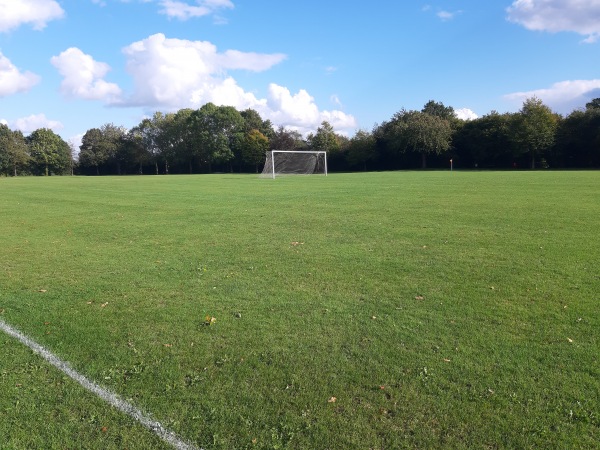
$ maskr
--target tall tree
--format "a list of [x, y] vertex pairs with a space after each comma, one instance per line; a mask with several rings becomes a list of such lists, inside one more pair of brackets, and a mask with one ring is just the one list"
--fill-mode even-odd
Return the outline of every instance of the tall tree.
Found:
[[0, 173], [11, 174], [14, 176], [18, 176], [18, 170], [25, 168], [31, 159], [28, 152], [26, 141], [23, 135], [20, 131], [12, 131], [4, 124], [0, 124]]
[[456, 117], [454, 109], [450, 106], [446, 106], [441, 102], [436, 102], [433, 100], [429, 100], [424, 106], [421, 112], [442, 118], [450, 121]]
[[201, 163], [207, 165], [211, 172], [213, 163], [228, 163], [234, 156], [232, 148], [239, 139], [241, 134], [243, 139], [243, 130], [244, 120], [241, 115], [234, 107], [228, 106], [217, 106], [211, 103], [207, 103], [198, 110], [193, 112], [190, 116], [189, 120], [190, 124], [190, 138], [196, 153], [199, 157]]
[[244, 162], [255, 167], [257, 173], [259, 169], [259, 165], [265, 161], [265, 154], [269, 148], [269, 141], [267, 137], [262, 134], [259, 130], [253, 129], [245, 135], [242, 153], [242, 157]]
[[328, 121], [323, 121], [315, 134], [309, 134], [307, 141], [312, 149], [316, 150], [325, 151], [334, 153], [337, 152], [341, 149], [341, 143], [339, 137], [335, 132], [332, 125]]
[[149, 163], [153, 164], [155, 168], [155, 174], [159, 175], [159, 164], [163, 148], [161, 146], [162, 140], [161, 142], [162, 125], [165, 120], [165, 116], [160, 112], [155, 112], [152, 118], [144, 118], [132, 131], [141, 141], [142, 146], [149, 159]]
[[96, 128], [92, 128], [86, 132], [82, 138], [79, 155], [79, 160], [80, 166], [85, 167], [94, 168], [97, 175], [100, 175], [100, 166], [104, 164], [108, 158], [108, 156], [102, 153], [103, 146], [101, 146], [102, 136], [100, 129]]
[[489, 114], [466, 122], [453, 134], [453, 143], [458, 159], [468, 166], [476, 167], [492, 167], [507, 166], [511, 164], [514, 154], [512, 136], [512, 115], [508, 113], [503, 114], [493, 111]]
[[244, 132], [248, 133], [252, 130], [258, 130], [262, 134], [268, 139], [272, 138], [274, 134], [273, 126], [270, 120], [263, 120], [259, 113], [255, 110], [249, 108], [245, 110], [240, 112], [241, 115], [244, 120]]
[[80, 148], [80, 164], [84, 167], [92, 167], [96, 169], [96, 174], [100, 174], [100, 167], [108, 168], [109, 165], [114, 166], [117, 174], [121, 174], [121, 167], [124, 161], [123, 149], [124, 145], [124, 137], [127, 131], [122, 127], [116, 126], [112, 123], [108, 123], [99, 128], [90, 129], [84, 134]]
[[299, 132], [295, 130], [287, 129], [283, 126], [279, 126], [270, 139], [270, 150], [299, 150], [303, 148], [307, 145], [302, 136]]
[[350, 166], [359, 166], [363, 168], [363, 170], [367, 170], [367, 163], [376, 161], [378, 157], [376, 144], [376, 140], [373, 134], [363, 130], [359, 130], [349, 141], [347, 155], [347, 161]]
[[57, 174], [63, 174], [69, 172], [71, 164], [71, 152], [68, 144], [58, 135], [51, 130], [46, 128], [42, 128], [34, 131], [26, 138], [33, 164], [34, 172], [38, 173], [42, 173], [47, 176], [52, 173]]
[[559, 122], [555, 147], [558, 158], [561, 164], [567, 167], [600, 167], [600, 104], [599, 107], [589, 106], [584, 110], [575, 110], [565, 118]]
[[600, 98], [595, 98], [590, 101], [591, 102], [586, 103], [586, 110], [600, 110]]
[[542, 101], [535, 96], [524, 101], [523, 105], [519, 113], [515, 115], [514, 130], [514, 139], [518, 146], [517, 151], [521, 153], [528, 153], [530, 157], [530, 165], [531, 169], [535, 169], [535, 161], [537, 156], [550, 149], [554, 142], [558, 121], [558, 116], [552, 112], [548, 106], [544, 105]]
[[452, 135], [452, 129], [449, 121], [438, 116], [427, 113], [416, 111], [406, 111], [404, 109], [394, 115], [391, 124], [392, 139], [399, 150], [405, 152], [409, 151], [421, 153], [422, 168], [427, 168], [427, 154], [441, 154], [449, 149]]

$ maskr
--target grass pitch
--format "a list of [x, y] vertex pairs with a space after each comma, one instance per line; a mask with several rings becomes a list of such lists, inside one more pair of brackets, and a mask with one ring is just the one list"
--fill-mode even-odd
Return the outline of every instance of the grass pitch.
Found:
[[[0, 317], [68, 362], [78, 371], [138, 406], [185, 439], [205, 448], [592, 448], [600, 441], [600, 316], [598, 308], [600, 253], [600, 172], [398, 172], [262, 179], [245, 175], [141, 177], [0, 178]], [[164, 448], [165, 444], [134, 421], [106, 405], [11, 338], [0, 333], [0, 443], [2, 448]]]

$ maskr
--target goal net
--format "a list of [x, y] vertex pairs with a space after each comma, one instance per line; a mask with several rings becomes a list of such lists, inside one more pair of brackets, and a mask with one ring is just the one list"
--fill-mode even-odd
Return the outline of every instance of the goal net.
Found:
[[327, 175], [327, 159], [325, 151], [300, 151], [278, 150], [274, 150], [266, 153], [266, 161], [262, 172], [260, 176], [263, 178], [274, 178], [279, 175], [303, 175], [318, 174]]

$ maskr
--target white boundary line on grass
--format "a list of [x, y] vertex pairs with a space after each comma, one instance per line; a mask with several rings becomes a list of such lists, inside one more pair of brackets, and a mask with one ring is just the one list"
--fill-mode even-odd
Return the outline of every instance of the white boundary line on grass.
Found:
[[131, 404], [121, 399], [114, 393], [94, 383], [73, 369], [68, 362], [62, 360], [53, 354], [45, 348], [0, 319], [0, 329], [9, 335], [15, 338], [22, 343], [38, 354], [55, 367], [78, 383], [86, 389], [104, 400], [114, 407], [130, 416], [158, 436], [164, 441], [179, 450], [201, 450], [195, 446], [184, 441], [171, 431], [164, 428], [162, 424], [140, 410]]

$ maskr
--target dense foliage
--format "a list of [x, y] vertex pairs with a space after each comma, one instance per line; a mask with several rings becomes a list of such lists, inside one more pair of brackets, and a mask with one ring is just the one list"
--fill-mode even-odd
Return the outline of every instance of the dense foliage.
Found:
[[431, 100], [419, 111], [402, 109], [387, 121], [375, 126], [372, 131], [360, 130], [351, 138], [336, 133], [330, 123], [324, 121], [316, 131], [304, 137], [296, 130], [280, 127], [276, 129], [269, 120], [263, 120], [257, 111], [250, 109], [241, 112], [230, 106], [219, 106], [209, 103], [197, 110], [182, 109], [174, 113], [157, 112], [130, 130], [111, 124], [88, 130], [83, 137], [76, 163], [68, 145], [50, 129], [38, 129], [25, 138], [20, 131], [12, 131], [5, 125], [0, 125], [0, 175], [30, 174], [43, 175], [73, 173], [74, 168], [80, 174], [145, 174], [232, 172], [255, 172], [261, 170], [266, 150], [327, 150], [330, 169], [339, 171], [372, 170], [387, 170], [448, 167], [451, 159], [455, 168], [600, 168], [600, 99], [595, 99], [565, 117], [556, 114], [537, 97], [526, 100], [518, 112], [501, 114], [495, 111], [476, 119], [466, 121], [458, 119], [453, 108]]

